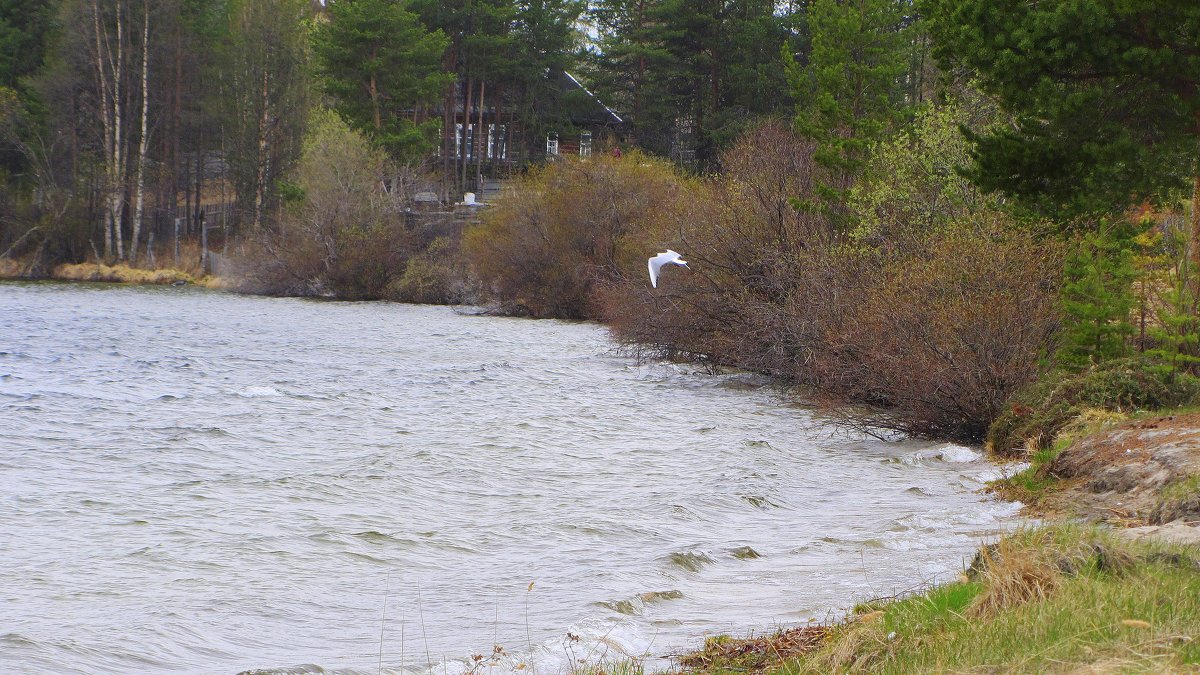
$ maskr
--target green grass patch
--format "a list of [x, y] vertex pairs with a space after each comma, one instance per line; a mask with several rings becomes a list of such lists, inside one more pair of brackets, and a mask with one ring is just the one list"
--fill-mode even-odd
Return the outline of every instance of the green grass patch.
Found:
[[1181, 501], [1197, 498], [1200, 494], [1200, 475], [1191, 475], [1184, 479], [1170, 484], [1163, 488], [1161, 495], [1164, 500]]
[[1162, 489], [1159, 500], [1152, 515], [1152, 522], [1165, 523], [1181, 518], [1193, 518], [1200, 513], [1200, 475], [1192, 475], [1169, 484]]
[[1004, 499], [1020, 502], [1036, 508], [1042, 506], [1046, 498], [1063, 487], [1064, 483], [1049, 471], [1054, 460], [1073, 442], [1074, 438], [1062, 437], [1049, 447], [1036, 450], [1030, 457], [1030, 466], [1025, 469], [1010, 476], [1004, 477], [992, 482], [989, 486], [990, 490]]
[[935, 588], [923, 594], [889, 603], [873, 620], [851, 620], [833, 628], [818, 650], [792, 658], [774, 670], [779, 673], [875, 672], [890, 673], [973, 671], [1035, 673], [1081, 670], [1108, 672], [1175, 672], [1200, 666], [1200, 553], [1195, 548], [1126, 542], [1097, 529], [1070, 526], [1058, 526], [1019, 532], [984, 550], [970, 572], [972, 579]]
[[983, 589], [982, 583], [968, 581], [949, 584], [933, 588], [925, 593], [894, 602], [884, 610], [883, 627], [887, 634], [915, 637], [945, 625], [969, 620], [962, 614]]

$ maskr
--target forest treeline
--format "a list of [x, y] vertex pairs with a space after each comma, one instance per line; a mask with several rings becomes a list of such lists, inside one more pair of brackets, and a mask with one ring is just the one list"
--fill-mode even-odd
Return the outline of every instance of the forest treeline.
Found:
[[[603, 142], [641, 145], [665, 153], [675, 148], [701, 167], [710, 165], [716, 149], [765, 113], [785, 113], [791, 104], [780, 54], [803, 51], [802, 8], [757, 0], [729, 2], [533, 0], [3, 0], [0, 4], [0, 214], [0, 258], [24, 260], [27, 274], [45, 274], [58, 262], [129, 261], [150, 258], [168, 240], [198, 241], [203, 219], [218, 238], [241, 242], [283, 232], [306, 196], [297, 176], [314, 113], [330, 110], [388, 160], [380, 179], [390, 206], [404, 208], [422, 191], [448, 204], [479, 184], [478, 175], [519, 172], [546, 154], [548, 138], [578, 134], [585, 111], [607, 101], [625, 117]], [[565, 87], [566, 73], [594, 89]], [[485, 170], [482, 159], [506, 160]]]
[[[488, 301], [515, 315], [604, 319], [620, 339], [646, 353], [750, 368], [807, 386], [834, 401], [870, 404], [873, 428], [975, 440], [991, 431], [996, 449], [1045, 444], [1082, 407], [1142, 407], [1193, 402], [1200, 359], [1200, 211], [1193, 206], [1200, 184], [1200, 8], [1189, 2], [962, 0], [326, 0], [0, 0], [0, 272], [42, 276], [62, 262], [198, 265], [197, 245], [227, 253], [243, 290], [429, 302]], [[468, 232], [413, 225], [432, 199], [442, 209], [491, 176], [514, 181]], [[646, 257], [669, 246], [685, 255], [692, 268], [667, 268], [656, 290], [646, 283]]]

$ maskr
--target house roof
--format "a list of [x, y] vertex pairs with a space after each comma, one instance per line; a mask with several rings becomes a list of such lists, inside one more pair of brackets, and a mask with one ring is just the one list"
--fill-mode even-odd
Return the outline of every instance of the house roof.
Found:
[[623, 124], [623, 119], [591, 92], [571, 74], [562, 70], [558, 82], [566, 92], [577, 91], [582, 92], [586, 98], [586, 104], [573, 111], [572, 121], [576, 123], [611, 126]]

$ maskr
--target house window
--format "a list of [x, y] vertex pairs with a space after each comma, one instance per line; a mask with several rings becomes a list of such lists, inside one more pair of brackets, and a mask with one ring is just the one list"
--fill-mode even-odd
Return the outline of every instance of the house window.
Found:
[[547, 135], [546, 146], [546, 155], [559, 155], [559, 142], [557, 133], [551, 133]]
[[581, 132], [579, 147], [579, 155], [582, 157], [587, 157], [591, 155], [592, 151], [592, 133], [588, 131]]

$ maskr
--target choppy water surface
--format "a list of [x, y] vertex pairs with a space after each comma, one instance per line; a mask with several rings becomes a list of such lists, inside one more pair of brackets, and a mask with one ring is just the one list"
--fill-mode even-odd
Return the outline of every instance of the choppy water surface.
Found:
[[884, 442], [834, 433], [747, 376], [709, 376], [684, 366], [636, 363], [615, 354], [603, 328], [594, 325], [465, 316], [445, 308], [253, 298], [174, 288], [6, 284], [0, 288], [0, 666], [3, 672], [235, 672], [246, 669], [384, 671], [425, 668], [461, 670], [462, 659], [502, 644], [509, 656], [491, 671], [510, 672], [524, 662], [546, 673], [587, 657], [672, 653], [710, 632], [762, 630], [825, 616], [850, 602], [957, 572], [974, 546], [1008, 522], [1013, 510], [975, 492], [995, 470], [966, 448], [914, 442]]

